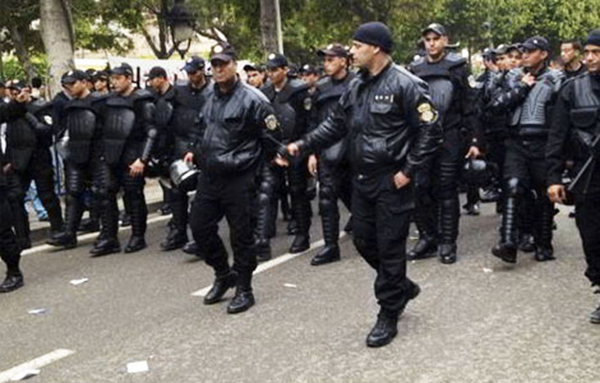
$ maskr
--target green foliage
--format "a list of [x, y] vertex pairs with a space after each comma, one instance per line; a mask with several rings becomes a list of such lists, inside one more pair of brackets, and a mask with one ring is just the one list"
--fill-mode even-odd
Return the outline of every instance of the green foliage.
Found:
[[[18, 79], [22, 80], [26, 78], [25, 72], [23, 70], [23, 66], [18, 62], [17, 58], [11, 56], [3, 60], [3, 74], [0, 74], [0, 78], [5, 80]], [[36, 55], [31, 58], [32, 64], [34, 68], [36, 76], [41, 77], [46, 83], [48, 79], [49, 67], [46, 55]]]

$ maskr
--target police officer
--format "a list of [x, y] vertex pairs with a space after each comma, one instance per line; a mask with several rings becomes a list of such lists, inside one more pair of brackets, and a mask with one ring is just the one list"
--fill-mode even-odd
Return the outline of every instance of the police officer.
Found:
[[[600, 293], [600, 215], [600, 168], [597, 161], [598, 146], [597, 141], [600, 133], [598, 117], [600, 106], [600, 29], [590, 32], [584, 44], [584, 56], [587, 66], [588, 73], [583, 74], [565, 83], [558, 96], [554, 111], [546, 149], [548, 164], [548, 196], [552, 202], [565, 203], [567, 199], [567, 193], [562, 181], [562, 176], [565, 166], [564, 158], [572, 158], [574, 162], [574, 174], [580, 175], [577, 183], [570, 189], [574, 194], [574, 200], [576, 208], [576, 223], [580, 233], [587, 265], [585, 275], [596, 289], [596, 293]], [[591, 323], [600, 324], [600, 306], [589, 315]], [[586, 162], [590, 162], [587, 169], [582, 171]]]
[[[7, 122], [7, 144], [11, 153], [10, 158], [12, 168], [19, 177], [19, 183], [26, 193], [32, 181], [35, 182], [40, 200], [48, 213], [51, 229], [50, 240], [61, 233], [63, 226], [62, 212], [59, 199], [54, 189], [55, 181], [50, 147], [52, 143], [52, 126], [46, 123], [44, 117], [50, 113], [49, 105], [40, 101], [27, 103], [27, 113], [19, 118], [12, 119]], [[29, 220], [25, 209], [22, 205], [21, 208], [14, 207], [15, 223], [15, 228], [21, 247], [25, 249], [31, 247]], [[20, 81], [14, 80], [11, 85], [14, 95], [18, 94], [25, 88]]]
[[[347, 157], [348, 145], [348, 137], [343, 137], [339, 142], [328, 148], [310, 156], [308, 165], [310, 173], [319, 177], [319, 206], [322, 223], [325, 246], [311, 259], [311, 265], [316, 266], [340, 260], [340, 250], [338, 244], [340, 214], [338, 207], [338, 198], [351, 210], [352, 181], [350, 165]], [[319, 51], [319, 56], [323, 58], [326, 77], [317, 82], [314, 97], [315, 110], [318, 122], [325, 121], [330, 112], [337, 106], [340, 98], [346, 91], [355, 75], [349, 71], [350, 61], [349, 54], [345, 47], [338, 43], [334, 43]]]
[[254, 64], [250, 63], [245, 65], [243, 69], [246, 73], [247, 79], [247, 83], [252, 86], [258, 89], [262, 88], [264, 85], [265, 76], [265, 72], [264, 67]]
[[144, 174], [145, 166], [150, 157], [158, 133], [155, 125], [153, 97], [149, 91], [136, 89], [133, 84], [133, 71], [130, 65], [124, 63], [110, 71], [114, 92], [100, 105], [99, 114], [102, 124], [102, 133], [100, 138], [103, 146], [103, 154], [99, 161], [94, 179], [94, 183], [101, 212], [102, 230], [98, 241], [90, 253], [94, 256], [105, 255], [121, 251], [118, 236], [118, 210], [116, 196], [122, 186], [124, 193], [124, 199], [129, 203], [132, 231], [130, 239], [125, 249], [126, 253], [136, 252], [146, 247], [145, 237], [147, 214], [147, 208], [144, 193]]
[[[310, 128], [312, 112], [312, 99], [308, 91], [309, 85], [301, 80], [288, 78], [288, 60], [283, 54], [273, 53], [268, 56], [267, 67], [267, 73], [271, 81], [261, 89], [272, 103], [283, 129], [283, 141], [287, 143], [299, 138]], [[306, 156], [292, 162], [287, 170], [293, 217], [297, 225], [297, 232], [289, 251], [291, 253], [298, 253], [306, 250], [310, 247], [309, 232], [311, 221], [311, 211], [309, 198], [307, 193], [309, 176]], [[263, 205], [259, 205], [259, 220], [264, 211]]]
[[392, 36], [387, 26], [377, 21], [361, 25], [354, 34], [351, 53], [356, 64], [361, 67], [361, 74], [350, 83], [347, 90], [329, 116], [317, 129], [309, 133], [300, 140], [288, 145], [289, 154], [296, 155], [301, 151], [312, 150], [318, 151], [337, 142], [348, 133], [350, 140], [350, 159], [352, 163], [354, 188], [352, 201], [354, 244], [361, 255], [377, 272], [375, 284], [375, 294], [381, 307], [377, 322], [367, 338], [367, 346], [372, 347], [381, 347], [391, 342], [397, 333], [397, 322], [407, 303], [419, 294], [419, 286], [406, 277], [406, 240], [409, 231], [410, 211], [414, 206], [413, 182], [418, 171], [428, 164], [441, 143], [442, 133], [437, 120], [437, 113], [427, 94], [427, 85], [407, 71], [394, 64], [390, 56], [392, 48]]
[[94, 168], [97, 164], [101, 155], [101, 150], [98, 144], [99, 130], [99, 123], [95, 104], [101, 101], [100, 97], [93, 96], [89, 89], [88, 85], [91, 80], [85, 72], [78, 70], [66, 72], [62, 77], [61, 82], [66, 92], [71, 98], [63, 107], [60, 120], [56, 122], [66, 130], [60, 135], [68, 137], [64, 153], [66, 195], [65, 227], [64, 232], [47, 243], [66, 248], [73, 248], [77, 246], [77, 239], [76, 234], [80, 224], [84, 208], [84, 193], [91, 183]]
[[[186, 72], [189, 80], [185, 85], [176, 86], [172, 95], [157, 104], [157, 120], [168, 121], [168, 128], [165, 133], [174, 139], [169, 154], [169, 163], [182, 159], [188, 162], [194, 162], [193, 148], [201, 139], [200, 113], [212, 84], [207, 79], [205, 73], [205, 61], [201, 57], [195, 56], [187, 60], [183, 68]], [[161, 245], [162, 251], [168, 251], [184, 247], [188, 241], [187, 231], [189, 199], [186, 191], [181, 190], [171, 183], [170, 194], [171, 208], [173, 212], [173, 221], [166, 239]], [[190, 247], [196, 247], [196, 244], [188, 244], [188, 252]]]
[[24, 282], [22, 273], [19, 266], [21, 249], [18, 243], [13, 229], [15, 220], [14, 211], [15, 204], [11, 204], [10, 201], [20, 201], [22, 209], [24, 194], [22, 188], [19, 184], [19, 180], [12, 168], [8, 146], [5, 134], [6, 127], [5, 122], [10, 119], [14, 119], [23, 116], [25, 112], [25, 103], [29, 102], [29, 95], [24, 92], [20, 92], [11, 103], [0, 102], [0, 122], [2, 131], [0, 135], [0, 217], [0, 257], [7, 267], [6, 277], [0, 286], [0, 293], [7, 293], [15, 290], [23, 286]]
[[582, 46], [580, 42], [575, 40], [565, 40], [560, 43], [561, 58], [564, 64], [564, 68], [565, 78], [568, 79], [572, 78], [584, 73], [586, 70], [586, 65], [582, 61]]
[[528, 39], [522, 44], [524, 68], [512, 79], [507, 91], [499, 95], [492, 103], [491, 108], [509, 113], [508, 122], [508, 135], [504, 174], [506, 185], [502, 223], [499, 244], [492, 249], [492, 254], [508, 263], [515, 263], [517, 254], [517, 214], [524, 195], [529, 190], [535, 190], [537, 194], [534, 219], [535, 259], [540, 262], [554, 259], [552, 244], [552, 231], [554, 208], [546, 193], [546, 171], [545, 150], [550, 122], [549, 115], [556, 99], [556, 95], [563, 79], [562, 73], [548, 68], [546, 63], [549, 51], [548, 41], [544, 37], [536, 36]]
[[428, 83], [432, 98], [440, 117], [440, 121], [444, 131], [444, 143], [435, 159], [430, 176], [423, 180], [417, 180], [417, 208], [415, 212], [415, 221], [419, 230], [420, 239], [409, 254], [409, 259], [421, 259], [434, 255], [435, 249], [442, 263], [451, 264], [457, 261], [457, 247], [456, 242], [459, 231], [460, 206], [458, 191], [458, 181], [464, 157], [463, 148], [462, 129], [469, 136], [470, 145], [466, 158], [474, 158], [480, 155], [476, 133], [477, 125], [474, 107], [475, 103], [475, 95], [468, 82], [469, 70], [466, 60], [459, 55], [446, 51], [448, 40], [446, 30], [442, 25], [435, 23], [426, 27], [422, 32], [422, 38], [425, 44], [426, 56], [418, 59], [409, 65], [409, 70]]
[[[236, 286], [236, 294], [227, 307], [227, 313], [234, 314], [248, 310], [255, 302], [251, 284], [252, 274], [257, 264], [253, 241], [252, 207], [255, 196], [255, 182], [257, 169], [263, 161], [270, 161], [275, 155], [280, 132], [278, 121], [270, 104], [261, 92], [240, 81], [236, 74], [237, 62], [234, 48], [229, 45], [217, 45], [212, 48], [211, 61], [214, 84], [212, 91], [208, 93], [202, 110], [203, 136], [194, 156], [201, 169], [196, 196], [192, 209], [190, 224], [195, 241], [206, 261], [215, 271], [215, 279], [213, 286], [204, 299], [204, 304], [210, 305], [219, 302], [229, 288]], [[234, 256], [233, 268], [229, 265], [227, 252], [218, 233], [218, 223], [223, 217], [227, 219]]]
[[110, 81], [109, 74], [105, 71], [98, 71], [92, 79], [94, 88], [94, 95], [108, 95], [110, 92]]

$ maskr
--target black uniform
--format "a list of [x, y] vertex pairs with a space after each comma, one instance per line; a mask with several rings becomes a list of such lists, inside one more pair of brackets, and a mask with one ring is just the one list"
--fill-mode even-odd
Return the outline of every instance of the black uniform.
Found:
[[[0, 219], [0, 256], [7, 267], [7, 277], [0, 287], [0, 293], [11, 291], [23, 285], [23, 278], [19, 266], [21, 248], [18, 243], [13, 228], [15, 225], [15, 207], [22, 209], [24, 194], [23, 190], [19, 183], [19, 179], [15, 173], [5, 167], [12, 163], [7, 143], [5, 140], [0, 146], [0, 215], [3, 219]], [[19, 104], [13, 103], [9, 104], [0, 102], [0, 124], [4, 124], [8, 120], [24, 114], [25, 110], [24, 106]], [[19, 202], [21, 206], [17, 205]]]
[[[598, 148], [592, 150], [591, 145], [594, 139], [600, 132], [600, 123], [598, 119], [600, 106], [600, 78], [596, 75], [586, 73], [567, 82], [562, 89], [557, 99], [551, 125], [546, 151], [548, 166], [548, 185], [562, 184], [562, 177], [566, 158], [572, 158], [574, 162], [573, 174], [578, 174], [590, 155], [596, 156]], [[586, 275], [593, 285], [600, 286], [600, 222], [600, 168], [596, 159], [594, 164], [584, 175], [574, 188], [576, 212], [576, 221], [580, 234], [587, 263]]]
[[96, 109], [98, 104], [104, 101], [103, 97], [90, 94], [84, 98], [78, 99], [72, 99], [60, 106], [61, 110], [55, 111], [55, 115], [60, 115], [60, 119], [56, 122], [65, 130], [59, 135], [67, 138], [64, 149], [65, 183], [67, 189], [64, 233], [49, 244], [71, 248], [77, 245], [76, 233], [80, 225], [84, 208], [84, 192], [90, 187], [94, 173], [102, 155], [102, 149], [99, 141], [100, 131], [99, 120]]
[[[44, 123], [44, 116], [50, 114], [49, 104], [43, 104], [39, 102], [34, 102], [27, 105], [27, 113], [23, 116], [7, 121], [7, 143], [13, 170], [17, 173], [21, 185], [26, 193], [31, 181], [35, 182], [40, 200], [48, 213], [53, 237], [63, 230], [63, 222], [60, 202], [55, 190], [55, 180], [50, 147], [52, 143], [52, 126]], [[24, 248], [31, 248], [29, 221], [27, 213], [23, 205], [19, 210], [15, 205], [14, 212], [16, 218], [15, 227], [20, 244]]]
[[[276, 91], [271, 82], [261, 89], [271, 102], [281, 123], [283, 134], [283, 142], [286, 143], [300, 138], [309, 128], [312, 122], [312, 99], [308, 91], [310, 86], [301, 80], [293, 79], [288, 79], [282, 91]], [[306, 250], [309, 246], [309, 232], [311, 221], [311, 213], [310, 202], [307, 192], [309, 175], [307, 164], [307, 156], [295, 161], [287, 168], [287, 172], [292, 208], [292, 214], [297, 226], [297, 234], [290, 249], [291, 254]], [[266, 185], [267, 182], [276, 181], [282, 182], [281, 177], [277, 177], [277, 169], [267, 164], [264, 172], [272, 172], [269, 177], [263, 177], [259, 198], [259, 206], [258, 219], [259, 223], [265, 217], [277, 217], [272, 213], [273, 205], [265, 201], [271, 200], [278, 185]], [[257, 238], [269, 238], [267, 233], [259, 233]], [[271, 225], [267, 224], [264, 229], [268, 230]], [[260, 197], [267, 194], [268, 198]]]
[[[189, 84], [175, 87], [171, 89], [156, 103], [156, 119], [162, 136], [167, 138], [163, 141], [166, 146], [166, 154], [169, 158], [168, 163], [180, 160], [189, 152], [193, 152], [195, 147], [201, 138], [200, 112], [204, 104], [208, 93], [212, 87], [208, 81], [202, 88], [197, 89]], [[168, 236], [161, 246], [164, 250], [171, 250], [184, 246], [188, 239], [187, 232], [189, 199], [186, 192], [179, 189], [172, 183], [169, 196], [173, 218]]]
[[[323, 229], [323, 237], [326, 245], [313, 260], [311, 264], [319, 264], [324, 261], [339, 259], [340, 255], [338, 244], [339, 228], [339, 219], [338, 198], [351, 210], [352, 179], [348, 153], [349, 138], [345, 137], [332, 146], [317, 153], [318, 163], [319, 197], [319, 206]], [[325, 121], [329, 114], [337, 105], [341, 96], [346, 92], [349, 84], [356, 75], [349, 73], [343, 80], [336, 80], [330, 77], [325, 77], [317, 83], [317, 87], [314, 97], [314, 103], [318, 122]]]
[[500, 243], [491, 251], [497, 256], [508, 262], [516, 262], [517, 228], [517, 220], [518, 204], [522, 202], [524, 193], [531, 189], [536, 191], [534, 235], [536, 246], [536, 259], [540, 261], [554, 259], [552, 245], [552, 230], [554, 207], [547, 197], [546, 190], [546, 169], [545, 152], [550, 122], [550, 116], [563, 76], [560, 72], [544, 68], [536, 75], [536, 82], [531, 88], [520, 81], [524, 74], [523, 70], [517, 70], [516, 74], [508, 86], [508, 91], [501, 94], [492, 102], [492, 109], [509, 112], [507, 149], [504, 172], [506, 184]]
[[384, 314], [396, 319], [409, 300], [418, 294], [418, 286], [406, 277], [406, 239], [409, 231], [410, 211], [414, 206], [414, 182], [401, 189], [395, 188], [394, 175], [400, 170], [413, 181], [419, 170], [429, 164], [441, 144], [442, 132], [436, 117], [437, 113], [427, 95], [427, 85], [405, 70], [391, 63], [376, 76], [362, 74], [352, 81], [337, 105], [326, 120], [317, 129], [305, 135], [304, 142], [309, 149], [319, 151], [337, 142], [348, 134], [350, 140], [349, 153], [353, 171], [353, 190], [352, 203], [354, 243], [361, 256], [377, 271], [375, 294]]
[[117, 236], [118, 230], [118, 209], [116, 195], [122, 186], [124, 193], [124, 199], [129, 202], [132, 226], [132, 236], [124, 252], [137, 251], [146, 246], [144, 237], [146, 229], [147, 209], [143, 188], [145, 183], [143, 175], [135, 177], [130, 174], [129, 166], [139, 159], [146, 163], [150, 157], [158, 132], [155, 124], [153, 95], [145, 90], [135, 90], [130, 96], [123, 96], [117, 93], [112, 93], [99, 106], [98, 112], [102, 125], [100, 140], [102, 152], [93, 180], [98, 203], [101, 208], [102, 231], [100, 235], [101, 239], [92, 250], [92, 255], [101, 255], [119, 251], [120, 247]]
[[444, 142], [437, 155], [431, 169], [431, 175], [417, 181], [417, 206], [415, 217], [420, 236], [419, 242], [411, 252], [410, 257], [416, 259], [429, 256], [438, 243], [438, 253], [443, 263], [453, 263], [456, 259], [456, 241], [458, 236], [460, 211], [458, 188], [458, 181], [464, 157], [462, 131], [466, 132], [473, 145], [478, 145], [478, 140], [475, 134], [477, 127], [475, 108], [475, 95], [468, 82], [469, 70], [465, 59], [455, 53], [447, 53], [442, 60], [432, 64], [424, 57], [412, 63], [409, 70], [428, 83], [432, 99], [439, 112], [440, 120], [444, 133]]
[[[253, 243], [252, 207], [256, 191], [255, 185], [256, 173], [261, 163], [270, 160], [274, 157], [277, 147], [275, 140], [280, 138], [280, 129], [272, 107], [261, 92], [238, 80], [233, 89], [224, 95], [218, 86], [212, 84], [202, 109], [203, 132], [201, 141], [195, 151], [195, 158], [201, 169], [196, 196], [193, 204], [190, 222], [194, 238], [201, 254], [209, 265], [214, 269], [217, 280], [233, 280], [237, 274], [238, 292], [251, 293], [251, 276], [257, 264]], [[231, 241], [234, 257], [232, 273], [229, 265], [227, 252], [218, 234], [218, 223], [225, 216], [229, 224]]]

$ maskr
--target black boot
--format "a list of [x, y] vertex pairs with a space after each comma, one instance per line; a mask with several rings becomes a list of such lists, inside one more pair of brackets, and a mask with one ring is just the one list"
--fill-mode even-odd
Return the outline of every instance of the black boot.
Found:
[[590, 314], [590, 322], [594, 324], [600, 324], [600, 305], [597, 309]]
[[187, 244], [188, 240], [187, 233], [182, 232], [179, 228], [171, 227], [168, 234], [166, 239], [160, 244], [161, 251], [170, 251], [182, 248]]
[[296, 235], [299, 231], [297, 221], [293, 219], [292, 219], [288, 222], [286, 230], [287, 235]]
[[526, 253], [530, 253], [535, 251], [536, 249], [535, 241], [533, 235], [528, 233], [524, 233], [520, 235], [518, 250], [519, 250]]
[[19, 272], [13, 273], [8, 273], [4, 281], [0, 286], [0, 293], [6, 293], [11, 292], [20, 288], [24, 286], [24, 280], [23, 275]]
[[98, 241], [94, 247], [90, 250], [90, 254], [94, 257], [98, 257], [121, 252], [121, 248], [118, 239], [114, 238], [103, 238]]
[[516, 237], [517, 199], [513, 192], [513, 195], [508, 196], [504, 204], [504, 210], [502, 218], [502, 223], [500, 233], [500, 242], [492, 250], [492, 254], [505, 262], [515, 264], [517, 257], [517, 252]]
[[424, 259], [436, 256], [437, 242], [433, 236], [424, 235], [420, 233], [419, 239], [413, 248], [408, 252], [407, 257], [408, 261]]
[[205, 305], [210, 305], [219, 302], [227, 291], [229, 289], [236, 286], [237, 279], [237, 275], [234, 271], [229, 271], [228, 273], [222, 276], [216, 277], [212, 287], [205, 297], [204, 302]]
[[539, 262], [554, 260], [552, 241], [553, 232], [554, 205], [548, 200], [546, 196], [538, 197], [538, 212], [539, 210], [536, 240], [535, 259]]
[[375, 325], [368, 335], [366, 341], [367, 346], [372, 348], [385, 346], [391, 342], [397, 334], [398, 313], [389, 312], [382, 308], [379, 313], [377, 321]]
[[124, 251], [126, 253], [133, 253], [141, 250], [147, 247], [147, 245], [143, 236], [131, 236], [129, 241]]
[[467, 215], [474, 216], [479, 216], [480, 214], [479, 205], [478, 203], [475, 203], [471, 204], [467, 204], [463, 205], [463, 209], [465, 210], [465, 214]]
[[187, 254], [192, 255], [194, 255], [202, 258], [201, 253], [200, 255], [198, 247], [195, 241], [190, 241], [183, 247], [182, 251]]
[[65, 231], [54, 236], [49, 239], [46, 243], [52, 246], [61, 247], [65, 249], [71, 249], [77, 247], [77, 238], [74, 233], [70, 233]]
[[431, 200], [425, 197], [423, 192], [420, 198], [417, 198], [417, 206], [414, 212], [414, 220], [419, 232], [419, 240], [411, 250], [407, 253], [407, 260], [417, 260], [429, 258], [436, 255], [437, 245], [437, 240], [435, 234], [435, 218], [432, 212]]
[[289, 250], [289, 253], [293, 254], [300, 253], [310, 248], [310, 239], [308, 234], [297, 234], [295, 237], [293, 242]]
[[231, 314], [235, 314], [240, 313], [246, 311], [255, 304], [255, 299], [252, 290], [245, 290], [239, 287], [236, 290], [234, 297], [230, 302], [227, 308], [227, 313]]
[[272, 254], [271, 250], [270, 241], [269, 239], [260, 238], [255, 241], [255, 248], [257, 260], [259, 262], [264, 262], [269, 260], [272, 258]]
[[460, 205], [458, 198], [443, 199], [439, 203], [439, 208], [440, 243], [438, 247], [438, 253], [440, 260], [443, 264], [452, 264], [456, 262], [457, 258], [457, 247], [456, 243], [459, 229]]
[[336, 245], [326, 246], [316, 254], [313, 258], [310, 263], [313, 266], [317, 266], [334, 262], [341, 260], [339, 247], [336, 243]]

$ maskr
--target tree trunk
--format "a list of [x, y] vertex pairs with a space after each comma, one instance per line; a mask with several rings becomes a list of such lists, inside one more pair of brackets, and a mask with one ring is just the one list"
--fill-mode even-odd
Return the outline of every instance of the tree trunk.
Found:
[[273, 52], [277, 52], [277, 40], [276, 17], [276, 7], [275, 0], [261, 0], [260, 3], [261, 8], [260, 17], [260, 22], [262, 45], [263, 50], [266, 55]]
[[72, 22], [71, 22], [67, 0], [40, 0], [40, 18], [41, 34], [50, 65], [50, 80], [49, 87], [51, 95], [57, 94], [60, 90], [60, 78], [63, 73], [74, 68], [74, 48]]
[[11, 37], [15, 50], [16, 55], [18, 59], [24, 70], [27, 82], [31, 80], [36, 75], [33, 67], [30, 60], [29, 53], [25, 44], [20, 30], [16, 23], [12, 23], [10, 27], [10, 33]]

